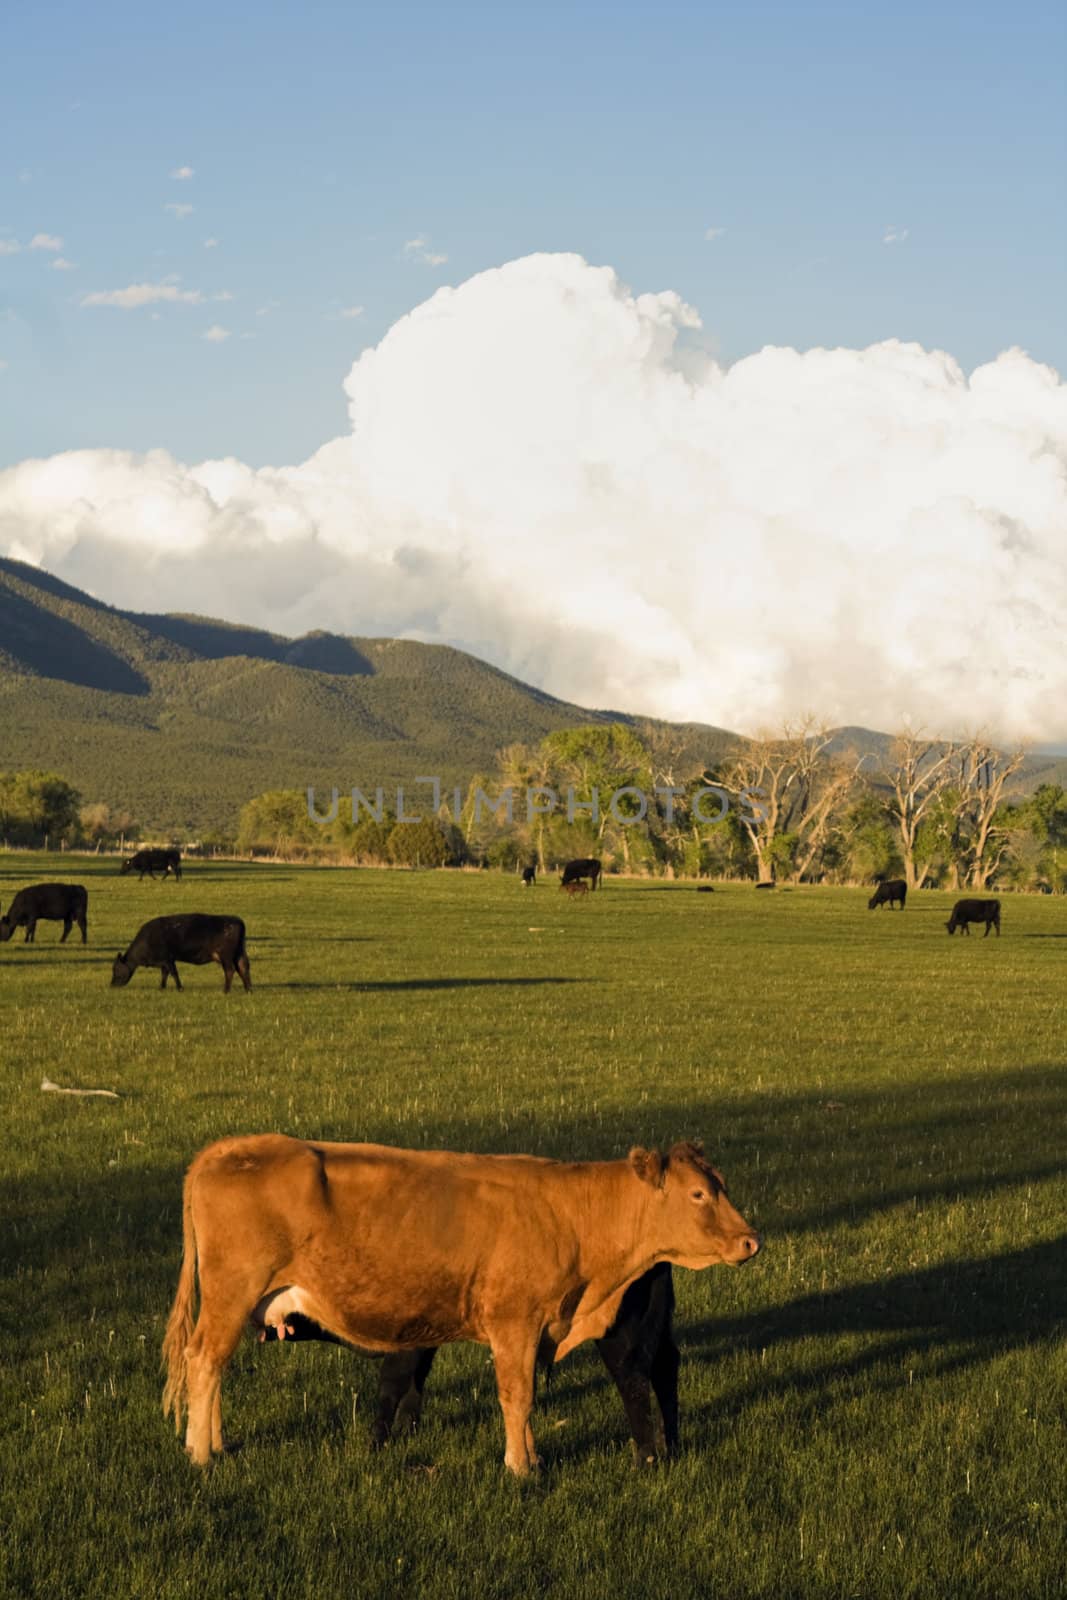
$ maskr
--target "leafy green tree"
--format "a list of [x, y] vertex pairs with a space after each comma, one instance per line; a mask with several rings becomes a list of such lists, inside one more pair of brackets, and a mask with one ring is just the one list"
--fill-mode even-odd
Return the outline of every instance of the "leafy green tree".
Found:
[[437, 867], [447, 865], [449, 858], [448, 846], [438, 822], [429, 818], [423, 818], [420, 822], [405, 823], [397, 822], [389, 832], [387, 848], [389, 859], [398, 865]]
[[359, 861], [369, 863], [384, 863], [389, 860], [388, 841], [395, 819], [383, 815], [381, 824], [372, 817], [365, 817], [347, 832], [346, 843], [353, 856]]
[[35, 770], [0, 775], [0, 833], [11, 842], [37, 845], [47, 841], [54, 844], [73, 838], [77, 833], [81, 798], [77, 790], [62, 776], [54, 772]]
[[867, 789], [844, 813], [841, 824], [841, 856], [850, 876], [863, 882], [875, 881], [899, 875], [903, 868], [902, 859], [884, 800], [872, 789]]
[[255, 797], [244, 806], [240, 814], [237, 842], [239, 850], [269, 849], [276, 853], [305, 853], [311, 846], [323, 843], [321, 826], [309, 818], [306, 795], [291, 791], [270, 791]]

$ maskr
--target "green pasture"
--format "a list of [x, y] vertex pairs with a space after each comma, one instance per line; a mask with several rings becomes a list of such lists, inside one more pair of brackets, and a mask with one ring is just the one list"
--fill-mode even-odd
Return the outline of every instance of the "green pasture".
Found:
[[[3, 1595], [361, 1600], [368, 1596], [763, 1597], [1059, 1597], [1065, 1582], [1067, 1211], [1066, 905], [1058, 898], [1003, 896], [1003, 937], [945, 935], [949, 894], [914, 893], [906, 911], [868, 911], [860, 890], [775, 890], [616, 881], [572, 904], [548, 881], [529, 891], [499, 874], [385, 872], [191, 862], [182, 884], [121, 879], [112, 860], [0, 855], [0, 903], [45, 876], [89, 885], [89, 945], [41, 923], [36, 945], [0, 944], [0, 1077], [5, 1133], [0, 1175], [0, 1591]], [[443, 1350], [428, 1387], [423, 1431], [372, 1454], [366, 1437], [376, 1389], [375, 1363], [335, 1346], [241, 1344], [223, 1387], [224, 1419], [244, 1448], [204, 1475], [193, 1470], [160, 1410], [159, 1346], [180, 1263], [180, 1177], [195, 1150], [223, 1133], [260, 1132], [597, 1159], [699, 1135], [766, 1247], [749, 1268], [676, 1273], [684, 1453], [672, 1468], [634, 1472], [622, 1407], [591, 1344], [560, 1364], [533, 1417], [546, 1470], [535, 1484], [509, 1479], [488, 1350], [462, 1345]], [[147, 917], [172, 909], [238, 912], [247, 921], [254, 993], [224, 996], [218, 967], [182, 968], [183, 994], [140, 971], [126, 990], [110, 990], [110, 961]], [[45, 1077], [64, 1087], [113, 1088], [119, 1101], [41, 1092]]]

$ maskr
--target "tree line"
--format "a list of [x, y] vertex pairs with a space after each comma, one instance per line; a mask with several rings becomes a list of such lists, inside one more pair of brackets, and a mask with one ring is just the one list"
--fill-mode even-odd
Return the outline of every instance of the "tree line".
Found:
[[[397, 866], [477, 865], [512, 870], [531, 862], [544, 872], [575, 856], [598, 856], [609, 870], [651, 875], [840, 883], [903, 877], [910, 887], [1067, 889], [1067, 790], [1047, 783], [1025, 796], [1018, 783], [1026, 752], [1000, 750], [982, 735], [946, 742], [904, 729], [879, 755], [847, 748], [827, 729], [807, 722], [744, 741], [714, 766], [700, 766], [669, 727], [648, 729], [642, 737], [622, 723], [582, 726], [553, 732], [536, 744], [512, 744], [499, 753], [494, 770], [478, 773], [415, 823], [398, 818], [396, 806], [337, 808], [331, 821], [314, 820], [306, 793], [284, 790], [262, 793], [243, 806], [232, 834], [202, 839], [202, 847]], [[0, 843], [13, 847], [96, 847], [136, 841], [140, 831], [131, 813], [98, 802], [85, 803], [73, 785], [55, 771], [0, 772]], [[318, 799], [314, 815], [329, 815]]]
[[[745, 741], [714, 767], [696, 767], [667, 727], [640, 737], [623, 723], [554, 731], [535, 745], [513, 744], [500, 752], [495, 770], [474, 775], [462, 793], [454, 793], [418, 823], [404, 822], [386, 805], [377, 816], [340, 805], [331, 821], [312, 820], [308, 795], [280, 790], [258, 796], [242, 809], [236, 840], [238, 850], [349, 859], [364, 864], [492, 866], [511, 871], [530, 861], [544, 871], [574, 856], [598, 855], [609, 870], [655, 875], [840, 883], [903, 877], [910, 886], [988, 889], [996, 884], [1061, 892], [1067, 887], [1067, 790], [1049, 783], [1024, 796], [1018, 786], [1025, 750], [1001, 751], [982, 735], [947, 742], [904, 729], [879, 756], [844, 747], [831, 731], [808, 721]], [[329, 814], [320, 797], [313, 806], [317, 815]], [[509, 808], [500, 799], [507, 790], [515, 799]]]

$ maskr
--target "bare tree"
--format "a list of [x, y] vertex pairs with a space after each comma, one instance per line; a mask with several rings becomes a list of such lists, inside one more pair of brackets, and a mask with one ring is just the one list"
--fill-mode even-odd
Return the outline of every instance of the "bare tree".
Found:
[[933, 814], [944, 791], [955, 781], [957, 747], [927, 737], [919, 730], [906, 729], [897, 735], [891, 747], [889, 763], [880, 775], [891, 791], [886, 808], [898, 831], [907, 885], [911, 888], [921, 887], [930, 869], [931, 862], [918, 863], [917, 846], [922, 826]]
[[779, 734], [761, 733], [722, 765], [715, 781], [738, 799], [740, 820], [755, 855], [760, 881], [771, 881], [788, 853], [790, 872], [796, 881], [809, 871], [818, 853], [824, 848], [842, 802], [854, 783], [856, 766], [849, 760], [834, 761], [827, 753], [832, 739], [831, 731], [809, 719], [799, 724], [786, 724]]
[[1000, 815], [1009, 780], [1018, 772], [1026, 758], [1026, 748], [1017, 747], [1009, 754], [1002, 753], [981, 733], [975, 733], [955, 749], [954, 756], [956, 767], [953, 780], [956, 857], [961, 875], [970, 887], [983, 890], [995, 874], [1010, 845], [1010, 830]]

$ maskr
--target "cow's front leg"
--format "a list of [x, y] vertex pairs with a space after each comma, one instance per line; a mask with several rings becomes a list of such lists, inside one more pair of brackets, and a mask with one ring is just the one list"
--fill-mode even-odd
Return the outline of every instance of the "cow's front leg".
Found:
[[34, 942], [36, 923], [35, 921], [29, 921], [26, 926], [25, 942]]
[[71, 919], [67, 918], [64, 922], [63, 933], [62, 932], [60, 943], [65, 942], [69, 935], [73, 924]]
[[536, 1452], [530, 1418], [533, 1403], [536, 1354], [540, 1329], [510, 1330], [491, 1341], [497, 1380], [498, 1395], [504, 1419], [506, 1437], [505, 1466], [517, 1476], [524, 1476], [543, 1465]]

